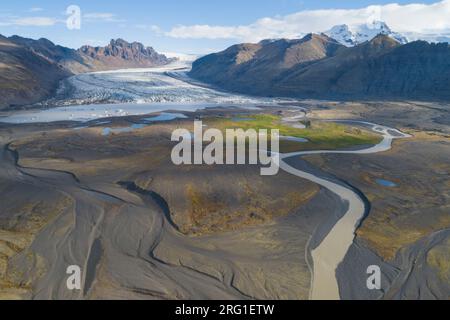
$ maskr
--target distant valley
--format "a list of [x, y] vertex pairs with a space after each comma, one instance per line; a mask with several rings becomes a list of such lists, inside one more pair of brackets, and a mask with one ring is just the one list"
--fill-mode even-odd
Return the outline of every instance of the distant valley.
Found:
[[35, 40], [14, 36], [7, 38], [0, 35], [0, 109], [5, 108], [35, 103], [52, 96], [55, 92], [59, 82], [63, 79], [75, 74], [98, 71], [102, 71], [126, 68], [141, 68], [161, 66], [174, 60], [156, 52], [153, 48], [145, 46], [137, 42], [129, 43], [121, 39], [111, 40], [110, 44], [104, 47], [97, 47], [85, 46], [76, 50], [57, 45], [46, 39]]
[[[366, 100], [379, 99], [445, 100], [450, 98], [450, 47], [448, 43], [431, 43], [423, 41], [409, 42], [409, 37], [392, 31], [384, 22], [376, 21], [371, 25], [350, 26], [346, 25], [336, 26], [320, 34], [309, 34], [299, 39], [269, 39], [256, 43], [246, 43], [234, 45], [223, 51], [205, 56], [194, 62], [189, 77], [224, 90], [253, 96], [300, 98], [314, 98], [343, 100], [362, 99]], [[112, 40], [106, 47], [83, 46], [77, 50], [59, 46], [46, 39], [35, 40], [14, 36], [7, 38], [0, 35], [0, 109], [30, 105], [53, 97], [61, 81], [73, 75], [90, 72], [132, 68], [143, 68], [163, 66], [177, 58], [169, 58], [137, 42], [130, 43], [122, 39]]]

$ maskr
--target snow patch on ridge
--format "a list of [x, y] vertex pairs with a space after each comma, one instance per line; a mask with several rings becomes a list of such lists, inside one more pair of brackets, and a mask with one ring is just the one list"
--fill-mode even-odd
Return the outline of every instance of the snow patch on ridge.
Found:
[[375, 21], [369, 24], [355, 25], [351, 26], [344, 24], [335, 26], [329, 30], [323, 33], [336, 40], [340, 43], [348, 47], [354, 46], [362, 43], [371, 40], [380, 34], [386, 35], [392, 38], [402, 44], [408, 43], [408, 39], [403, 35], [399, 33], [392, 31], [387, 25], [387, 24], [381, 21]]

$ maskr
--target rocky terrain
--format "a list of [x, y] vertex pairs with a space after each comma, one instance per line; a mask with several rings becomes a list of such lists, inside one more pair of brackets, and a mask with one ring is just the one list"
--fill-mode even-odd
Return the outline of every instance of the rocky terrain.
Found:
[[44, 56], [36, 53], [21, 45], [16, 43], [9, 39], [0, 36], [0, 109], [5, 107], [37, 102], [49, 96], [54, 93], [60, 80], [69, 76], [71, 72]]
[[73, 74], [81, 73], [91, 71], [94, 67], [93, 60], [88, 57], [82, 55], [76, 50], [57, 45], [47, 39], [43, 38], [37, 40], [15, 36], [8, 37], [8, 40], [14, 43], [25, 50], [31, 51], [32, 53], [45, 59], [54, 64], [59, 65], [69, 72]]
[[450, 98], [450, 77], [450, 45], [446, 43], [432, 44], [422, 41], [413, 42], [403, 45], [386, 35], [379, 35], [370, 41], [354, 47], [346, 47], [325, 35], [310, 34], [300, 40], [280, 40], [255, 44], [235, 45], [222, 52], [209, 55], [195, 61], [190, 76], [228, 90], [267, 96], [281, 96], [301, 98], [360, 99], [418, 99], [441, 100]]
[[257, 44], [241, 44], [233, 46], [220, 53], [206, 56], [194, 62], [192, 70], [189, 75], [195, 78], [232, 90], [244, 91], [255, 94], [273, 91], [272, 87], [276, 79], [281, 79], [283, 74], [298, 66], [306, 66], [336, 54], [338, 50], [345, 49], [338, 42], [326, 36], [311, 34], [300, 40], [289, 40], [285, 39], [269, 42], [261, 42]]
[[1, 72], [0, 77], [0, 109], [36, 103], [52, 96], [56, 91], [59, 81], [75, 74], [98, 71], [112, 70], [126, 68], [137, 68], [161, 66], [174, 60], [159, 54], [153, 49], [136, 42], [129, 43], [121, 39], [113, 40], [105, 47], [95, 47], [84, 46], [77, 50], [56, 45], [46, 39], [35, 40], [14, 36], [8, 38], [1, 36], [0, 41]]
[[77, 53], [81, 56], [91, 58], [93, 67], [96, 71], [126, 68], [146, 68], [164, 65], [171, 61], [164, 55], [157, 53], [152, 47], [146, 47], [142, 44], [137, 42], [129, 43], [122, 39], [115, 40], [111, 40], [110, 44], [104, 47], [100, 47], [84, 46], [77, 50]]

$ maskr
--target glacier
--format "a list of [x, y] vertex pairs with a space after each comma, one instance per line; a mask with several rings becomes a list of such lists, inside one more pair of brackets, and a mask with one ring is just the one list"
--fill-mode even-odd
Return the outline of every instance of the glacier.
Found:
[[54, 97], [40, 104], [44, 106], [62, 106], [102, 104], [129, 104], [134, 103], [138, 104], [159, 103], [202, 103], [215, 104], [258, 103], [272, 100], [232, 94], [220, 91], [203, 84], [191, 80], [187, 75], [192, 63], [191, 59], [181, 59], [166, 66], [155, 68], [117, 70], [113, 71], [89, 73], [73, 76], [63, 81]]
[[224, 92], [210, 87], [202, 83], [190, 79], [186, 74], [191, 68], [193, 57], [187, 56], [165, 66], [154, 68], [128, 69], [90, 73], [76, 75], [62, 81], [54, 97], [36, 105], [37, 108], [0, 117], [0, 122], [11, 123], [31, 123], [65, 121], [72, 121], [85, 122], [98, 119], [136, 115], [143, 115], [166, 111], [192, 111], [219, 106], [249, 109], [291, 101], [287, 99], [255, 97]]

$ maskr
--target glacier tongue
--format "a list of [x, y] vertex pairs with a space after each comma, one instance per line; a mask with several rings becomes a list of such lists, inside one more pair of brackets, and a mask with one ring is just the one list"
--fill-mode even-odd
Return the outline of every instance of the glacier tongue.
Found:
[[41, 105], [54, 107], [59, 106], [87, 105], [98, 104], [138, 104], [161, 103], [189, 104], [196, 103], [219, 104], [234, 104], [271, 102], [277, 99], [259, 98], [219, 91], [196, 82], [188, 77], [186, 72], [190, 70], [193, 57], [187, 55], [184, 59], [180, 59], [168, 65], [155, 68], [139, 69], [130, 69], [100, 72], [81, 74], [68, 78], [62, 82], [55, 97], [41, 103]]
[[139, 69], [130, 69], [80, 74], [67, 79], [61, 85], [56, 96], [40, 104], [51, 108], [30, 110], [0, 118], [0, 122], [7, 123], [36, 123], [62, 121], [71, 121], [86, 122], [97, 119], [135, 115], [143, 115], [167, 111], [176, 111], [191, 112], [201, 109], [216, 107], [235, 107], [247, 109], [254, 109], [260, 106], [269, 105], [290, 101], [290, 99], [255, 97], [219, 91], [197, 82], [189, 78], [186, 73], [191, 68], [192, 56], [180, 59], [168, 65], [155, 68]]

